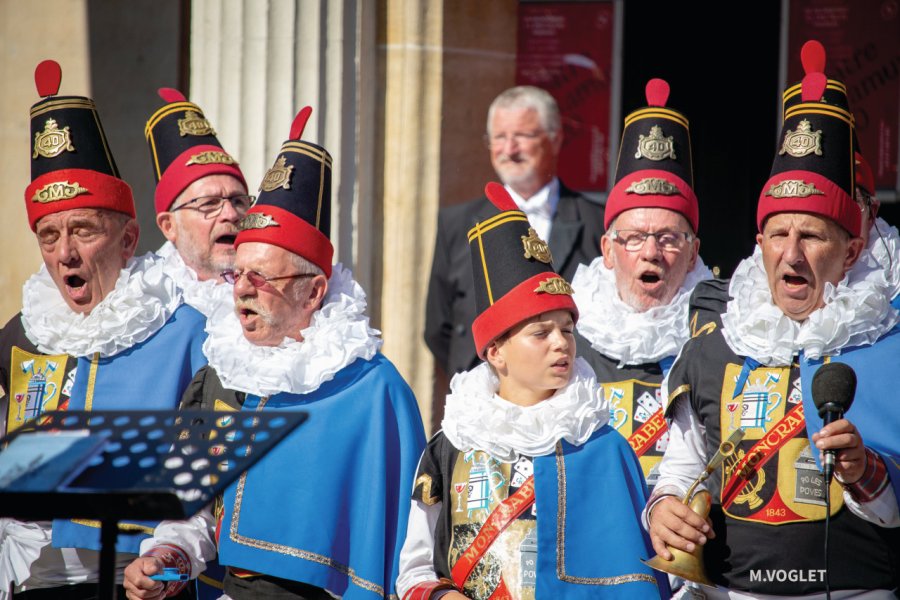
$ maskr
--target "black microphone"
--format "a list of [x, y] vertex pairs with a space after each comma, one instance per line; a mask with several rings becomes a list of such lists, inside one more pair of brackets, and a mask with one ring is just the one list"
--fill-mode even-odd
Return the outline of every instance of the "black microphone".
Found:
[[[854, 370], [849, 366], [843, 363], [831, 362], [820, 367], [812, 379], [812, 396], [819, 415], [827, 425], [841, 419], [852, 404], [856, 390], [857, 380]], [[826, 482], [826, 494], [833, 478], [835, 458], [835, 450], [825, 450], [824, 471]]]

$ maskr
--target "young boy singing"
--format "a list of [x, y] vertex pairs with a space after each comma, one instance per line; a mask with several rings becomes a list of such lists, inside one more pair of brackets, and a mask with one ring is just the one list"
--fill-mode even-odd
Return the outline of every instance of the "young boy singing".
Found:
[[485, 363], [452, 379], [442, 430], [431, 439], [419, 464], [397, 586], [404, 600], [434, 599], [655, 598], [667, 592], [666, 582], [638, 560], [653, 555], [638, 518], [646, 497], [646, 488], [638, 461], [625, 439], [609, 426], [607, 404], [588, 364], [575, 356], [574, 326], [578, 316], [570, 285], [553, 271], [548, 245], [539, 238], [503, 187], [491, 182], [485, 191], [498, 213], [477, 223], [468, 233], [473, 262], [479, 315], [472, 326], [477, 351]]

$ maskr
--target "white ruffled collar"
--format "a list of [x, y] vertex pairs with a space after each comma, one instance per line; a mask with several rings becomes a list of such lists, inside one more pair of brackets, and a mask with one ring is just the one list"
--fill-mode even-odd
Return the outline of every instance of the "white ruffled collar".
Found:
[[164, 259], [164, 267], [182, 291], [183, 299], [185, 303], [195, 308], [208, 318], [220, 303], [226, 303], [233, 307], [233, 286], [212, 279], [203, 281], [199, 280], [195, 271], [187, 265], [173, 244], [167, 240], [155, 253]]
[[585, 443], [593, 433], [607, 422], [609, 417], [608, 405], [589, 365], [582, 358], [576, 358], [571, 381], [548, 399], [533, 406], [523, 407], [504, 400], [496, 394], [500, 382], [486, 362], [468, 371], [456, 374], [451, 381], [442, 426], [443, 434], [460, 451], [475, 449], [484, 451], [502, 462], [514, 462], [519, 455], [534, 457], [551, 453], [561, 438], [576, 446]]
[[[900, 236], [896, 227], [891, 226], [881, 218], [877, 218], [876, 223], [870, 230], [867, 251], [871, 253], [877, 263], [883, 268], [886, 281], [890, 288], [890, 297], [894, 299], [900, 292]], [[850, 274], [858, 268], [855, 264]], [[869, 268], [864, 264], [863, 269]]]
[[620, 299], [617, 289], [614, 271], [605, 267], [602, 256], [594, 259], [590, 265], [579, 265], [571, 283], [575, 293], [573, 297], [579, 310], [578, 332], [591, 343], [592, 348], [604, 355], [619, 361], [619, 367], [656, 362], [666, 357], [675, 356], [689, 337], [688, 312], [689, 299], [694, 288], [698, 283], [712, 277], [712, 273], [699, 257], [694, 267], [686, 276], [682, 285], [669, 304], [652, 308], [640, 313]]
[[309, 327], [300, 331], [303, 341], [285, 338], [279, 346], [256, 346], [246, 339], [233, 306], [220, 305], [207, 320], [206, 330], [209, 335], [202, 348], [210, 366], [214, 368], [224, 387], [259, 396], [270, 396], [282, 392], [304, 394], [312, 392], [334, 377], [336, 373], [359, 358], [366, 360], [373, 358], [381, 346], [380, 332], [369, 326], [369, 318], [365, 315], [366, 295], [362, 288], [352, 277], [352, 273], [336, 263], [328, 283], [328, 290], [321, 309], [314, 313]]
[[125, 268], [121, 270], [113, 290], [87, 314], [77, 313], [70, 309], [44, 266], [27, 280], [23, 287], [22, 321], [26, 336], [42, 352], [49, 354], [67, 354], [77, 357], [88, 356], [98, 352], [103, 357], [113, 356], [148, 339], [164, 325], [182, 302], [181, 293], [175, 282], [164, 270], [163, 260], [151, 253], [128, 260]]
[[890, 305], [892, 286], [886, 280], [883, 268], [870, 252], [864, 252], [855, 266], [837, 286], [826, 283], [824, 293], [825, 306], [815, 311], [804, 321], [798, 322], [788, 317], [774, 304], [762, 260], [761, 250], [757, 246], [752, 256], [742, 261], [736, 269], [729, 286], [730, 300], [722, 317], [724, 338], [729, 346], [736, 354], [753, 358], [763, 364], [771, 366], [789, 365], [794, 357], [802, 350], [808, 358], [817, 359], [827, 355], [839, 354], [842, 348], [871, 344], [895, 326], [900, 317]]

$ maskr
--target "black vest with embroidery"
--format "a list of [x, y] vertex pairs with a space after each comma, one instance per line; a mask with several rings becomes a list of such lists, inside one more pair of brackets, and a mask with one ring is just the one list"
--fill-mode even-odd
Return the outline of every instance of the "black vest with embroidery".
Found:
[[45, 355], [27, 338], [19, 312], [0, 330], [0, 385], [3, 393], [0, 397], [0, 424], [6, 423], [6, 428], [0, 427], [0, 436], [16, 429], [26, 421], [53, 410], [63, 410], [67, 408], [71, 389], [74, 383], [77, 360], [67, 355]]
[[[440, 431], [428, 443], [420, 461], [412, 498], [428, 505], [441, 502], [441, 511], [434, 533], [433, 563], [438, 577], [451, 579], [451, 570], [459, 557], [472, 543], [490, 513], [509, 496], [516, 492], [533, 472], [532, 458], [522, 457], [515, 463], [502, 463], [483, 451], [459, 452]], [[536, 517], [533, 504], [501, 534], [476, 566], [462, 591], [468, 598], [487, 600], [496, 590], [502, 577], [506, 588], [516, 599], [533, 600], [535, 596], [537, 549]]]
[[[746, 359], [733, 353], [723, 337], [721, 316], [728, 300], [728, 281], [710, 281], [699, 284], [692, 295], [690, 310], [693, 335], [669, 373], [668, 388], [670, 398], [688, 402], [706, 430], [706, 457], [712, 457], [723, 438], [739, 427], [746, 433], [736, 452], [706, 481], [713, 498], [712, 519], [717, 537], [706, 544], [704, 555], [707, 573], [713, 581], [728, 588], [768, 594], [799, 595], [825, 591], [820, 569], [824, 569], [824, 479], [816, 468], [805, 426], [798, 364], [787, 367], [758, 367], [742, 378], [741, 373]], [[900, 529], [884, 529], [857, 517], [843, 503], [841, 487], [835, 481], [831, 487], [830, 578], [831, 589], [894, 589], [900, 572]], [[748, 457], [765, 457], [751, 465]]]
[[576, 332], [577, 354], [588, 362], [604, 390], [604, 395], [610, 406], [610, 417], [609, 424], [623, 436], [638, 456], [648, 488], [652, 491], [658, 477], [658, 467], [668, 443], [668, 433], [662, 412], [663, 404], [660, 397], [660, 388], [663, 378], [663, 371], [660, 363], [650, 363], [618, 367], [618, 361], [599, 352], [591, 346], [589, 341]]

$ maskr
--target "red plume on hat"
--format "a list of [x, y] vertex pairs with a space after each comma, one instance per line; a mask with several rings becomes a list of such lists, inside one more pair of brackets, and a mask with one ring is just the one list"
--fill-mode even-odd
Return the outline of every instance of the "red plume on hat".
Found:
[[260, 186], [258, 200], [244, 217], [235, 244], [258, 242], [276, 245], [305, 258], [320, 268], [327, 277], [331, 275], [334, 250], [329, 238], [330, 224], [332, 159], [329, 153], [320, 146], [300, 139], [312, 112], [311, 107], [303, 107], [295, 117], [290, 128], [289, 139], [284, 142], [273, 166], [267, 171]]
[[90, 98], [74, 96], [58, 96], [63, 71], [56, 61], [46, 60], [37, 65], [34, 76], [37, 93], [42, 99], [31, 107], [31, 182], [25, 192], [26, 211], [32, 230], [43, 216], [78, 208], [91, 208], [112, 210], [134, 217], [135, 213], [131, 188], [121, 180], [105, 136], [95, 104]]

